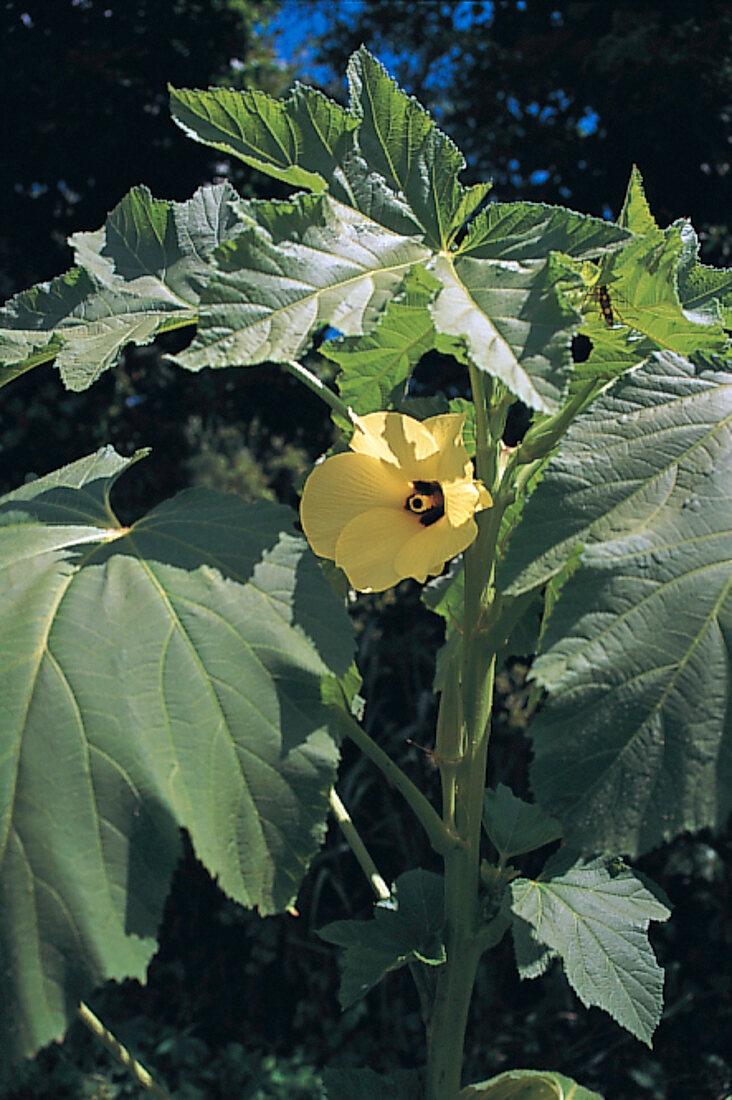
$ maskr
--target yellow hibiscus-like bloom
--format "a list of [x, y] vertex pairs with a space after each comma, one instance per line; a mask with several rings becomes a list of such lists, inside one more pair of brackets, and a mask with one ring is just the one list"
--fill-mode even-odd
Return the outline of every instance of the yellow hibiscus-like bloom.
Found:
[[301, 502], [301, 522], [310, 545], [317, 555], [334, 560], [345, 572], [352, 586], [359, 591], [382, 591], [409, 577], [424, 583], [428, 575], [439, 574], [447, 561], [467, 548], [478, 534], [474, 513], [491, 505], [490, 493], [473, 476], [472, 464], [462, 441], [464, 415], [446, 414], [421, 421], [393, 412], [378, 412], [359, 417], [352, 414], [355, 429], [349, 452], [332, 456], [316, 467], [306, 481]]

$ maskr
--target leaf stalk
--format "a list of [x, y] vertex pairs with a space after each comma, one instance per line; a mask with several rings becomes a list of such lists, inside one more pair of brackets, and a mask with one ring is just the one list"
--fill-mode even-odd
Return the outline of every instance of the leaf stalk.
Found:
[[336, 413], [350, 421], [350, 412], [348, 406], [327, 386], [312, 372], [302, 364], [295, 360], [288, 360], [280, 364], [286, 371], [305, 385], [322, 400]]
[[104, 1025], [85, 1003], [81, 1002], [77, 1010], [77, 1017], [127, 1071], [138, 1084], [158, 1100], [172, 1100], [170, 1093], [155, 1081], [147, 1070]]

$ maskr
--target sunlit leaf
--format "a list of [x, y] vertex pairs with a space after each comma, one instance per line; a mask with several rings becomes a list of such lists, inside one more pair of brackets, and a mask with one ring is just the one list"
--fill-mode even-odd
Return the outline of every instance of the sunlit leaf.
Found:
[[360, 334], [376, 321], [379, 312], [398, 289], [413, 263], [425, 258], [428, 251], [415, 239], [396, 235], [324, 196], [300, 195], [291, 202], [246, 205], [253, 217], [236, 238], [216, 250], [218, 269], [202, 293], [198, 334], [193, 344], [175, 359], [188, 370], [296, 359], [309, 344], [316, 329], [329, 325], [348, 335]]
[[349, 60], [348, 71], [352, 110], [359, 120], [357, 135], [358, 146], [369, 167], [375, 169], [397, 193], [403, 196], [426, 236], [426, 241], [438, 250], [446, 248], [467, 219], [485, 198], [491, 184], [478, 184], [465, 189], [456, 178], [465, 165], [464, 158], [449, 137], [438, 129], [429, 114], [416, 99], [405, 94], [378, 61], [362, 46]]
[[[25, 369], [54, 357], [66, 385], [73, 390], [83, 390], [119, 361], [120, 354], [128, 344], [147, 345], [160, 333], [196, 322], [198, 297], [211, 272], [210, 256], [214, 248], [233, 234], [239, 222], [229, 207], [236, 194], [229, 184], [201, 187], [188, 202], [181, 204], [154, 199], [145, 187], [133, 188], [110, 213], [103, 228], [93, 233], [79, 233], [71, 239], [79, 266], [47, 283], [42, 283], [14, 297], [0, 312], [0, 363], [10, 365], [6, 349], [20, 356], [11, 364]], [[28, 351], [32, 331], [54, 333], [53, 339], [37, 337], [35, 346]]]
[[525, 202], [492, 203], [473, 220], [457, 251], [462, 254], [484, 259], [527, 260], [544, 260], [552, 250], [579, 259], [591, 257], [620, 248], [632, 236], [628, 230], [602, 219], [590, 217], [561, 207]]
[[318, 351], [338, 365], [337, 385], [343, 401], [359, 415], [392, 408], [403, 398], [405, 385], [413, 369], [424, 354], [434, 346], [435, 336], [433, 322], [427, 307], [439, 283], [417, 266], [408, 276], [400, 293], [390, 301], [374, 329], [366, 336], [346, 337], [324, 343]]
[[644, 236], [659, 243], [663, 237], [663, 232], [658, 225], [652, 213], [644, 191], [642, 175], [636, 165], [633, 165], [622, 207], [618, 220], [621, 226], [628, 229], [636, 236]]
[[102, 229], [92, 233], [78, 233], [70, 238], [78, 262], [107, 285], [132, 291], [142, 297], [169, 299], [173, 304], [195, 306], [210, 275], [211, 256], [215, 248], [233, 236], [239, 227], [239, 220], [232, 207], [238, 194], [229, 183], [200, 187], [186, 203], [178, 203], [154, 198], [145, 186], [134, 187], [109, 214]]
[[[361, 213], [394, 232], [408, 235], [421, 234], [424, 228], [404, 196], [397, 191], [376, 165], [367, 163], [358, 146], [357, 131], [362, 121], [357, 109], [346, 110], [313, 88], [297, 83], [287, 100], [277, 100], [260, 91], [211, 88], [207, 91], [170, 89], [172, 116], [190, 137], [238, 158], [253, 167], [295, 187], [319, 193], [327, 189], [333, 198]], [[355, 74], [360, 73], [362, 59], [356, 54], [353, 61]], [[402, 95], [395, 87], [393, 96]]]
[[685, 315], [700, 322], [713, 323], [721, 320], [726, 329], [732, 329], [732, 268], [717, 268], [702, 264], [698, 261], [699, 241], [691, 224], [685, 221], [680, 228], [683, 246], [678, 271], [678, 293]]
[[[696, 260], [697, 241], [688, 223], [678, 222], [664, 231], [657, 226], [644, 193], [640, 173], [634, 167], [619, 224], [633, 231], [635, 237], [623, 251], [603, 260], [592, 291], [579, 306], [586, 315], [582, 333], [590, 339], [593, 347], [589, 358], [576, 369], [575, 382], [591, 378], [609, 380], [642, 361], [655, 351], [674, 351], [687, 356], [695, 352], [722, 353], [729, 342], [722, 326], [721, 299], [729, 288], [724, 273], [709, 274], [715, 269], [701, 269]], [[605, 298], [607, 309], [602, 308], [600, 294]]]
[[430, 307], [437, 331], [461, 340], [470, 358], [480, 369], [502, 381], [512, 393], [530, 407], [546, 412], [557, 410], [571, 370], [570, 343], [580, 318], [556, 294], [554, 273], [550, 261], [508, 261], [439, 255], [431, 268], [442, 283], [442, 289]]
[[35, 367], [55, 359], [62, 342], [54, 334], [24, 330], [0, 329], [0, 388]]
[[236, 157], [245, 163], [295, 187], [316, 191], [324, 190], [351, 146], [350, 135], [357, 123], [346, 110], [313, 89], [297, 84], [288, 100], [280, 101], [259, 90], [238, 90], [219, 87], [202, 90], [169, 88], [171, 116], [189, 137]]

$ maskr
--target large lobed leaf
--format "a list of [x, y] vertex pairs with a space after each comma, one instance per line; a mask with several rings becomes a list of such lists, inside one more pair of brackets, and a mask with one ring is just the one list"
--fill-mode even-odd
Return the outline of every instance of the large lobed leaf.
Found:
[[389, 229], [406, 235], [419, 234], [434, 248], [444, 248], [487, 193], [489, 184], [465, 189], [456, 178], [466, 164], [459, 151], [415, 99], [401, 91], [382, 65], [363, 47], [352, 56], [348, 68], [350, 106], [347, 111], [311, 88], [297, 84], [287, 101], [277, 101], [262, 93], [214, 88], [204, 91], [170, 89], [172, 117], [191, 137], [233, 155], [255, 168], [297, 187], [319, 192], [327, 187], [333, 197]]
[[231, 495], [193, 489], [161, 505], [127, 529], [117, 524], [108, 495], [115, 478], [130, 464], [108, 448], [0, 499], [0, 1046], [6, 1059], [31, 1052], [62, 1033], [79, 999], [104, 978], [145, 975], [172, 870], [179, 856], [178, 829], [187, 828], [198, 855], [230, 896], [267, 914], [291, 905], [310, 859], [322, 841], [337, 753], [321, 698], [323, 679], [346, 673], [353, 650], [350, 624], [301, 538], [292, 533], [293, 515], [279, 505], [250, 505]]
[[492, 203], [472, 221], [464, 239], [456, 250], [462, 255], [469, 255], [476, 259], [499, 259], [520, 261], [545, 259], [552, 250], [576, 259], [593, 258], [606, 253], [613, 253], [631, 239], [632, 234], [627, 228], [557, 206], [526, 202]]
[[290, 202], [242, 204], [240, 210], [250, 221], [234, 240], [222, 246], [216, 254], [218, 269], [202, 294], [198, 332], [194, 343], [176, 358], [187, 369], [287, 361], [298, 357], [309, 345], [315, 330], [329, 325], [348, 335], [360, 334], [375, 322], [379, 313], [400, 286], [412, 265], [429, 254], [417, 240], [390, 232], [324, 195], [300, 195]]
[[602, 860], [572, 863], [572, 858], [564, 849], [551, 859], [538, 879], [517, 879], [510, 885], [517, 960], [522, 977], [536, 977], [544, 968], [538, 960], [560, 956], [568, 980], [584, 1005], [603, 1008], [622, 1026], [649, 1045], [662, 1011], [663, 974], [646, 936], [650, 920], [665, 921], [671, 915], [668, 907], [625, 867], [607, 867]]
[[[463, 188], [457, 178], [465, 163], [460, 153], [416, 101], [403, 92], [363, 47], [350, 60], [348, 72], [352, 103], [346, 112], [310, 89], [299, 87], [282, 103], [254, 93], [222, 90], [171, 92], [174, 115], [188, 133], [294, 185], [330, 193], [329, 216], [335, 232], [316, 235], [313, 226], [325, 204], [300, 198], [301, 221], [283, 228], [263, 227], [280, 239], [263, 241], [261, 215], [250, 208], [260, 228], [219, 253], [222, 273], [214, 277], [204, 295], [198, 340], [178, 361], [189, 367], [286, 359], [302, 353], [315, 327], [328, 324], [351, 336], [369, 330], [377, 312], [399, 289], [399, 281], [381, 279], [380, 293], [372, 301], [361, 284], [358, 289], [370, 308], [364, 315], [346, 311], [352, 327], [346, 328], [332, 307], [337, 295], [349, 297], [354, 274], [342, 262], [351, 259], [354, 233], [379, 241], [371, 268], [376, 274], [392, 244], [406, 262], [399, 270], [403, 278], [414, 263], [425, 260], [441, 286], [431, 309], [434, 331], [425, 315], [414, 315], [416, 341], [455, 340], [481, 369], [496, 377], [531, 407], [547, 412], [557, 410], [571, 370], [570, 343], [580, 318], [555, 291], [560, 274], [548, 258], [554, 249], [578, 260], [616, 250], [630, 238], [629, 230], [566, 210], [527, 203], [497, 204], [476, 215], [488, 188]], [[378, 333], [370, 333], [371, 348], [387, 374], [398, 364], [386, 361], [396, 347], [391, 319]], [[358, 390], [358, 362], [354, 356], [342, 364], [342, 381]], [[401, 316], [396, 325], [399, 348], [404, 330]], [[460, 231], [468, 223], [468, 231], [461, 242]]]
[[[285, 202], [238, 202], [230, 185], [202, 189], [185, 205], [153, 199], [145, 188], [134, 188], [111, 214], [101, 231], [74, 236], [77, 270], [15, 298], [0, 315], [0, 383], [55, 356], [67, 386], [82, 389], [115, 364], [128, 343], [145, 344], [168, 329], [197, 324], [196, 340], [176, 361], [188, 369], [288, 361], [305, 353], [319, 330], [329, 327], [348, 337], [369, 337], [384, 380], [402, 372], [428, 344], [474, 362], [534, 409], [555, 412], [567, 387], [571, 367], [570, 342], [581, 319], [556, 289], [564, 273], [550, 257], [559, 250], [571, 263], [614, 252], [630, 238], [629, 230], [563, 209], [525, 203], [497, 204], [480, 212], [488, 185], [465, 188], [457, 179], [465, 163], [459, 151], [415, 100], [405, 94], [364, 48], [349, 63], [351, 105], [346, 111], [314, 90], [300, 86], [282, 103], [258, 93], [218, 89], [171, 92], [174, 115], [187, 133], [312, 194], [300, 194]], [[435, 299], [413, 311], [411, 320], [395, 311], [378, 333], [372, 332], [380, 314], [395, 296], [407, 303], [420, 277]], [[357, 390], [358, 359], [354, 354], [341, 364], [341, 383]]]
[[[685, 222], [676, 223], [663, 230], [656, 224], [645, 195], [640, 174], [635, 167], [632, 172], [620, 217], [620, 226], [636, 235], [626, 248], [603, 258], [594, 289], [585, 299], [583, 310], [586, 315], [582, 331], [591, 341], [592, 349], [587, 361], [579, 365], [575, 375], [576, 383], [591, 379], [613, 379], [657, 351], [673, 351], [688, 356], [695, 352], [723, 354], [729, 343], [721, 321], [731, 300], [729, 272], [701, 266], [697, 261], [698, 242], [691, 226]], [[609, 315], [600, 306], [600, 286], [609, 305]]]
[[732, 382], [729, 369], [701, 369], [673, 354], [664, 354], [624, 377], [572, 426], [527, 505], [500, 581], [513, 594], [540, 588], [558, 574], [576, 546], [585, 546], [580, 567], [566, 583], [549, 623], [544, 652], [534, 666], [534, 676], [551, 695], [530, 729], [536, 754], [531, 776], [538, 799], [561, 819], [570, 842], [587, 852], [643, 852], [683, 831], [723, 825], [732, 805]]
[[452, 141], [436, 127], [429, 115], [416, 99], [405, 94], [375, 58], [363, 47], [351, 57], [348, 68], [353, 110], [360, 122], [357, 134], [358, 145], [367, 162], [397, 195], [403, 196], [425, 234], [426, 241], [437, 250], [448, 248], [458, 231], [487, 195], [490, 184], [478, 184], [466, 189], [458, 181], [457, 176], [465, 166], [465, 159]]
[[481, 370], [501, 380], [512, 393], [530, 407], [545, 412], [557, 411], [573, 366], [569, 346], [581, 318], [556, 293], [557, 276], [549, 259], [508, 260], [439, 255], [431, 268], [443, 286], [430, 308], [437, 332], [461, 340], [468, 355]]
[[96, 232], [76, 234], [71, 240], [78, 266], [48, 283], [40, 284], [12, 298], [0, 312], [0, 364], [4, 369], [0, 383], [40, 363], [55, 358], [67, 388], [80, 391], [93, 383], [103, 371], [116, 365], [127, 344], [146, 345], [162, 332], [195, 323], [200, 292], [210, 273], [212, 251], [234, 233], [239, 223], [230, 206], [237, 194], [229, 184], [203, 186], [185, 204], [154, 199], [146, 187], [133, 188], [109, 214], [103, 227]]

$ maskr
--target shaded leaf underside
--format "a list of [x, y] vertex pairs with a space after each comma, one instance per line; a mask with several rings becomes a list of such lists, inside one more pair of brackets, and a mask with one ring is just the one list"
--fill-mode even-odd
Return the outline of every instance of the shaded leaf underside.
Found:
[[[567, 867], [563, 852], [554, 857], [538, 880], [518, 879], [511, 886], [513, 914], [529, 926], [531, 938], [561, 958], [567, 978], [584, 1005], [602, 1007], [622, 1026], [649, 1045], [662, 1010], [663, 971], [657, 963], [647, 937], [650, 919], [665, 921], [671, 913], [627, 868], [611, 875], [600, 860]], [[564, 865], [556, 874], [552, 872], [551, 865], [564, 860]]]
[[723, 824], [732, 804], [732, 496], [732, 383], [730, 373], [698, 370], [677, 356], [661, 354], [621, 380], [574, 424], [525, 509], [521, 529], [532, 537], [515, 539], [501, 580], [514, 593], [540, 587], [557, 574], [575, 546], [584, 545], [581, 568], [567, 582], [549, 624], [544, 652], [534, 666], [534, 676], [550, 693], [549, 702], [530, 728], [536, 751], [532, 775], [536, 796], [562, 819], [566, 835], [584, 851], [643, 852], [684, 830]]
[[107, 449], [8, 495], [0, 500], [0, 822], [0, 973], [5, 984], [0, 997], [0, 1044], [10, 1054], [28, 1053], [62, 1032], [76, 1002], [104, 978], [145, 974], [172, 869], [179, 856], [178, 829], [185, 826], [201, 859], [233, 898], [268, 914], [291, 904], [308, 863], [321, 841], [337, 756], [319, 694], [322, 677], [346, 672], [352, 650], [350, 624], [299, 536], [286, 533], [293, 523], [289, 510], [273, 504], [247, 505], [236, 497], [197, 489], [178, 495], [126, 530], [118, 525], [108, 506], [109, 485], [128, 463]]

